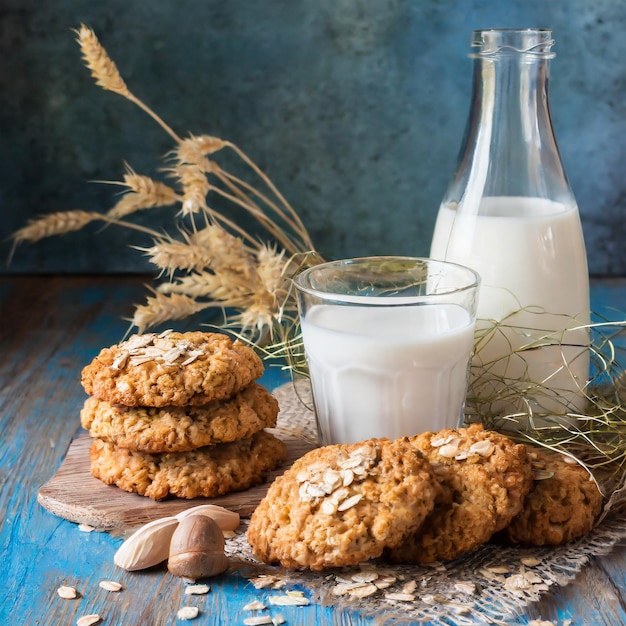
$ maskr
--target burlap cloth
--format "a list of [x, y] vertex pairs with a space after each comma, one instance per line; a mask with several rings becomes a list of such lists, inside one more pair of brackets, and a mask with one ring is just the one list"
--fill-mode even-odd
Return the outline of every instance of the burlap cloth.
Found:
[[[444, 626], [484, 623], [503, 624], [523, 612], [525, 607], [555, 586], [567, 585], [592, 556], [607, 554], [626, 536], [625, 512], [626, 492], [623, 482], [606, 504], [596, 527], [585, 537], [561, 547], [523, 548], [491, 543], [459, 560], [427, 566], [398, 566], [380, 562], [370, 562], [358, 567], [319, 573], [290, 571], [257, 563], [252, 556], [245, 534], [245, 521], [237, 536], [227, 541], [227, 553], [241, 563], [240, 573], [250, 578], [263, 574], [272, 576], [277, 587], [294, 585], [304, 590], [313, 602], [335, 606], [340, 611], [356, 612], [377, 618], [378, 624], [427, 622]], [[276, 434], [286, 433], [313, 442], [318, 441], [308, 381], [304, 380], [295, 385], [289, 382], [274, 391], [281, 407]]]

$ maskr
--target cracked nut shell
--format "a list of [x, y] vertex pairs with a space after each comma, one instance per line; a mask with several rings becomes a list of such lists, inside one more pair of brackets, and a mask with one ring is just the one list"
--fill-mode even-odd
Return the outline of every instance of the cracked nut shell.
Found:
[[170, 545], [168, 564], [168, 569], [173, 575], [194, 580], [214, 576], [223, 572], [228, 568], [229, 561], [224, 552], [224, 539], [222, 530], [214, 520], [204, 515], [191, 515], [181, 520], [172, 537]]

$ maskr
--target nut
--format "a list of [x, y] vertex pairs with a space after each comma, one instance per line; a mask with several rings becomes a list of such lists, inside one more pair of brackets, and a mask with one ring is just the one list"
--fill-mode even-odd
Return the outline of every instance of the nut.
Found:
[[168, 558], [170, 541], [175, 530], [179, 523], [176, 517], [165, 517], [148, 523], [137, 530], [122, 544], [114, 556], [114, 564], [128, 571], [134, 571], [151, 567], [163, 562]]
[[210, 517], [224, 531], [233, 531], [240, 525], [240, 518], [238, 514], [222, 507], [214, 505], [200, 505], [179, 513], [175, 516], [161, 518], [148, 523], [141, 527], [126, 540], [115, 554], [114, 561], [116, 565], [128, 571], [134, 571], [151, 567], [163, 562], [168, 558], [171, 539], [178, 525], [185, 519], [192, 515], [201, 515]]
[[224, 552], [224, 539], [222, 531], [216, 522], [210, 517], [195, 514], [183, 517], [171, 538], [168, 563], [168, 570], [174, 575], [194, 580], [206, 577], [214, 576], [223, 572], [228, 568], [229, 561]]
[[199, 505], [182, 512], [174, 516], [180, 521], [191, 515], [201, 514], [212, 518], [223, 531], [234, 531], [240, 526], [240, 517], [238, 513], [229, 510], [223, 507], [215, 505]]
[[169, 553], [170, 540], [178, 524], [178, 520], [174, 517], [163, 517], [146, 524], [137, 530], [121, 545], [113, 558], [115, 565], [130, 572], [155, 566], [166, 560]]

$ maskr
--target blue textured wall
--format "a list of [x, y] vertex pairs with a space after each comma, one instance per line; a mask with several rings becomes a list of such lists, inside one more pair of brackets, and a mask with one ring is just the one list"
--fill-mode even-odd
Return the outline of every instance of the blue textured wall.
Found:
[[[157, 110], [179, 133], [208, 133], [233, 140], [262, 165], [300, 213], [323, 255], [334, 258], [377, 253], [427, 254], [439, 202], [453, 170], [469, 107], [471, 64], [467, 57], [472, 28], [545, 26], [554, 28], [557, 57], [552, 63], [551, 100], [554, 122], [563, 160], [581, 209], [591, 273], [626, 275], [626, 2], [613, 0], [485, 0], [260, 0], [0, 0], [0, 252], [5, 259], [10, 247], [6, 237], [36, 214], [73, 208], [102, 211], [115, 201], [114, 189], [88, 181], [120, 179], [125, 159], [140, 173], [154, 173], [172, 142], [144, 114], [120, 97], [95, 87], [82, 63], [71, 29], [84, 22], [95, 30], [134, 92]], [[101, 233], [96, 227], [86, 232], [19, 248], [7, 272], [130, 272], [150, 269], [141, 255], [127, 246], [140, 240], [112, 227]], [[164, 214], [157, 212], [141, 218], [153, 227]]]

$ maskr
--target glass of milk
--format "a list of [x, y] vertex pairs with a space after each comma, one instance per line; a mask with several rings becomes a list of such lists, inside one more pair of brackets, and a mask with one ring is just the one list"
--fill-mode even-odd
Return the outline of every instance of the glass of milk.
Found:
[[397, 438], [459, 425], [462, 420], [468, 381], [469, 364], [473, 346], [477, 301], [480, 279], [475, 271], [458, 264], [421, 258], [401, 257], [367, 257], [330, 262], [309, 268], [295, 277], [303, 339], [310, 376], [320, 441], [322, 445], [334, 443], [353, 443], [372, 437]]

